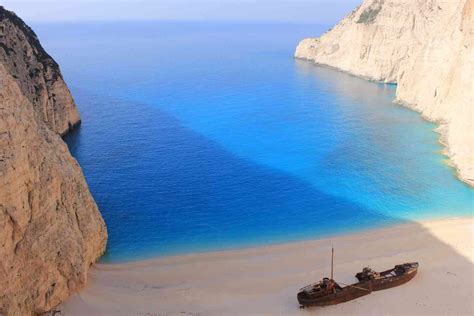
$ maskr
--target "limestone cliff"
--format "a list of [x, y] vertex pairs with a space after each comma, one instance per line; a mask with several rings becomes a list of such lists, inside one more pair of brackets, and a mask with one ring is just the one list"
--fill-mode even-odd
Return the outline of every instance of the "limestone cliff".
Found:
[[17, 82], [22, 92], [34, 106], [36, 111], [41, 114], [44, 121], [56, 132], [63, 135], [80, 122], [80, 117], [71, 95], [61, 75], [58, 64], [44, 50], [32, 29], [13, 13], [2, 8], [0, 12], [0, 61]]
[[62, 78], [58, 65], [43, 49], [33, 31], [14, 14], [0, 7], [0, 314], [13, 315], [29, 315], [45, 312], [61, 302], [85, 284], [89, 267], [105, 250], [107, 234], [103, 220], [89, 191], [79, 166], [60, 137], [79, 122], [79, 116], [72, 98]]
[[446, 153], [450, 156], [453, 166], [457, 167], [459, 178], [474, 186], [474, 49], [474, 0], [365, 0], [362, 5], [350, 14], [332, 29], [319, 38], [304, 39], [298, 46], [295, 53], [295, 57], [311, 60], [319, 64], [327, 65], [368, 79], [390, 83], [397, 83], [396, 101], [419, 111], [426, 119], [440, 123], [441, 140], [447, 147]]

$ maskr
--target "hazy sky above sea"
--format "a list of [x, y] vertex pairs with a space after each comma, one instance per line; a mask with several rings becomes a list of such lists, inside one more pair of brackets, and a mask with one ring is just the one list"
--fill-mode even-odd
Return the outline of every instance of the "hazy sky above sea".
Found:
[[250, 21], [297, 22], [323, 24], [334, 24], [353, 9], [360, 4], [361, 0], [0, 0], [0, 4], [4, 5], [7, 9], [12, 10], [28, 22], [49, 21], [99, 21], [132, 20], [195, 20], [218, 21]]

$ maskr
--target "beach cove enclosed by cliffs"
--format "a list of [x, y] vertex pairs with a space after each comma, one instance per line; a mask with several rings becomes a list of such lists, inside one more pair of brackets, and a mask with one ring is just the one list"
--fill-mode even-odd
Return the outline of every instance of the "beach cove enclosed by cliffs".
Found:
[[[0, 9], [0, 171], [1, 179], [0, 204], [0, 314], [17, 315], [49, 313], [56, 315], [212, 314], [216, 315], [332, 314], [473, 314], [473, 229], [474, 191], [472, 187], [472, 54], [472, 1], [417, 1], [370, 0], [365, 2], [334, 27], [307, 23], [212, 21], [107, 21], [41, 22], [33, 25], [39, 37], [14, 13]], [[380, 271], [402, 262], [420, 261], [420, 273], [404, 287], [378, 292], [352, 302], [322, 309], [299, 309], [296, 294], [299, 288], [329, 275], [331, 245], [336, 248], [336, 281], [352, 284], [356, 272], [368, 265]]]

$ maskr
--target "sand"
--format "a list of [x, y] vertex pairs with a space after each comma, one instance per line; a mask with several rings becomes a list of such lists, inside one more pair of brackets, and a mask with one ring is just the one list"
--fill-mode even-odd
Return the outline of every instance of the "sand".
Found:
[[[326, 239], [247, 249], [170, 257], [134, 263], [120, 264], [98, 264], [91, 269], [89, 283], [85, 290], [74, 296], [58, 308], [62, 315], [319, 315], [474, 315], [474, 222], [472, 217], [419, 223], [413, 222], [394, 227]], [[359, 299], [335, 306], [300, 309], [296, 299], [296, 293], [300, 287], [330, 274], [330, 253], [332, 244], [335, 249], [335, 279], [348, 284], [355, 281], [354, 274], [367, 265], [379, 270], [388, 269], [399, 263], [417, 260], [420, 264], [418, 275], [410, 282], [400, 287], [373, 293]]]

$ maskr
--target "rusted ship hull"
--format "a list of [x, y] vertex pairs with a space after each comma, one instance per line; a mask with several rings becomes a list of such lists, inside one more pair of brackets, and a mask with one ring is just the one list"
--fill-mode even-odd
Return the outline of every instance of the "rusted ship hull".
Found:
[[360, 283], [357, 283], [353, 285], [347, 286], [333, 293], [327, 295], [316, 297], [309, 295], [303, 291], [299, 292], [297, 296], [298, 302], [302, 307], [311, 306], [325, 306], [338, 304], [353, 300], [371, 293], [371, 286], [370, 282], [364, 282]]
[[397, 277], [386, 278], [378, 280], [375, 280], [371, 281], [373, 286], [372, 290], [377, 291], [387, 289], [401, 285], [408, 282], [412, 279], [414, 278], [417, 273], [417, 270], [414, 270], [413, 272]]
[[372, 282], [372, 291], [377, 291], [387, 289], [401, 285], [408, 282], [414, 278], [417, 273], [419, 265], [416, 261], [395, 266], [395, 268], [379, 273], [376, 277], [368, 278], [363, 272], [356, 274], [356, 278], [361, 282]]

